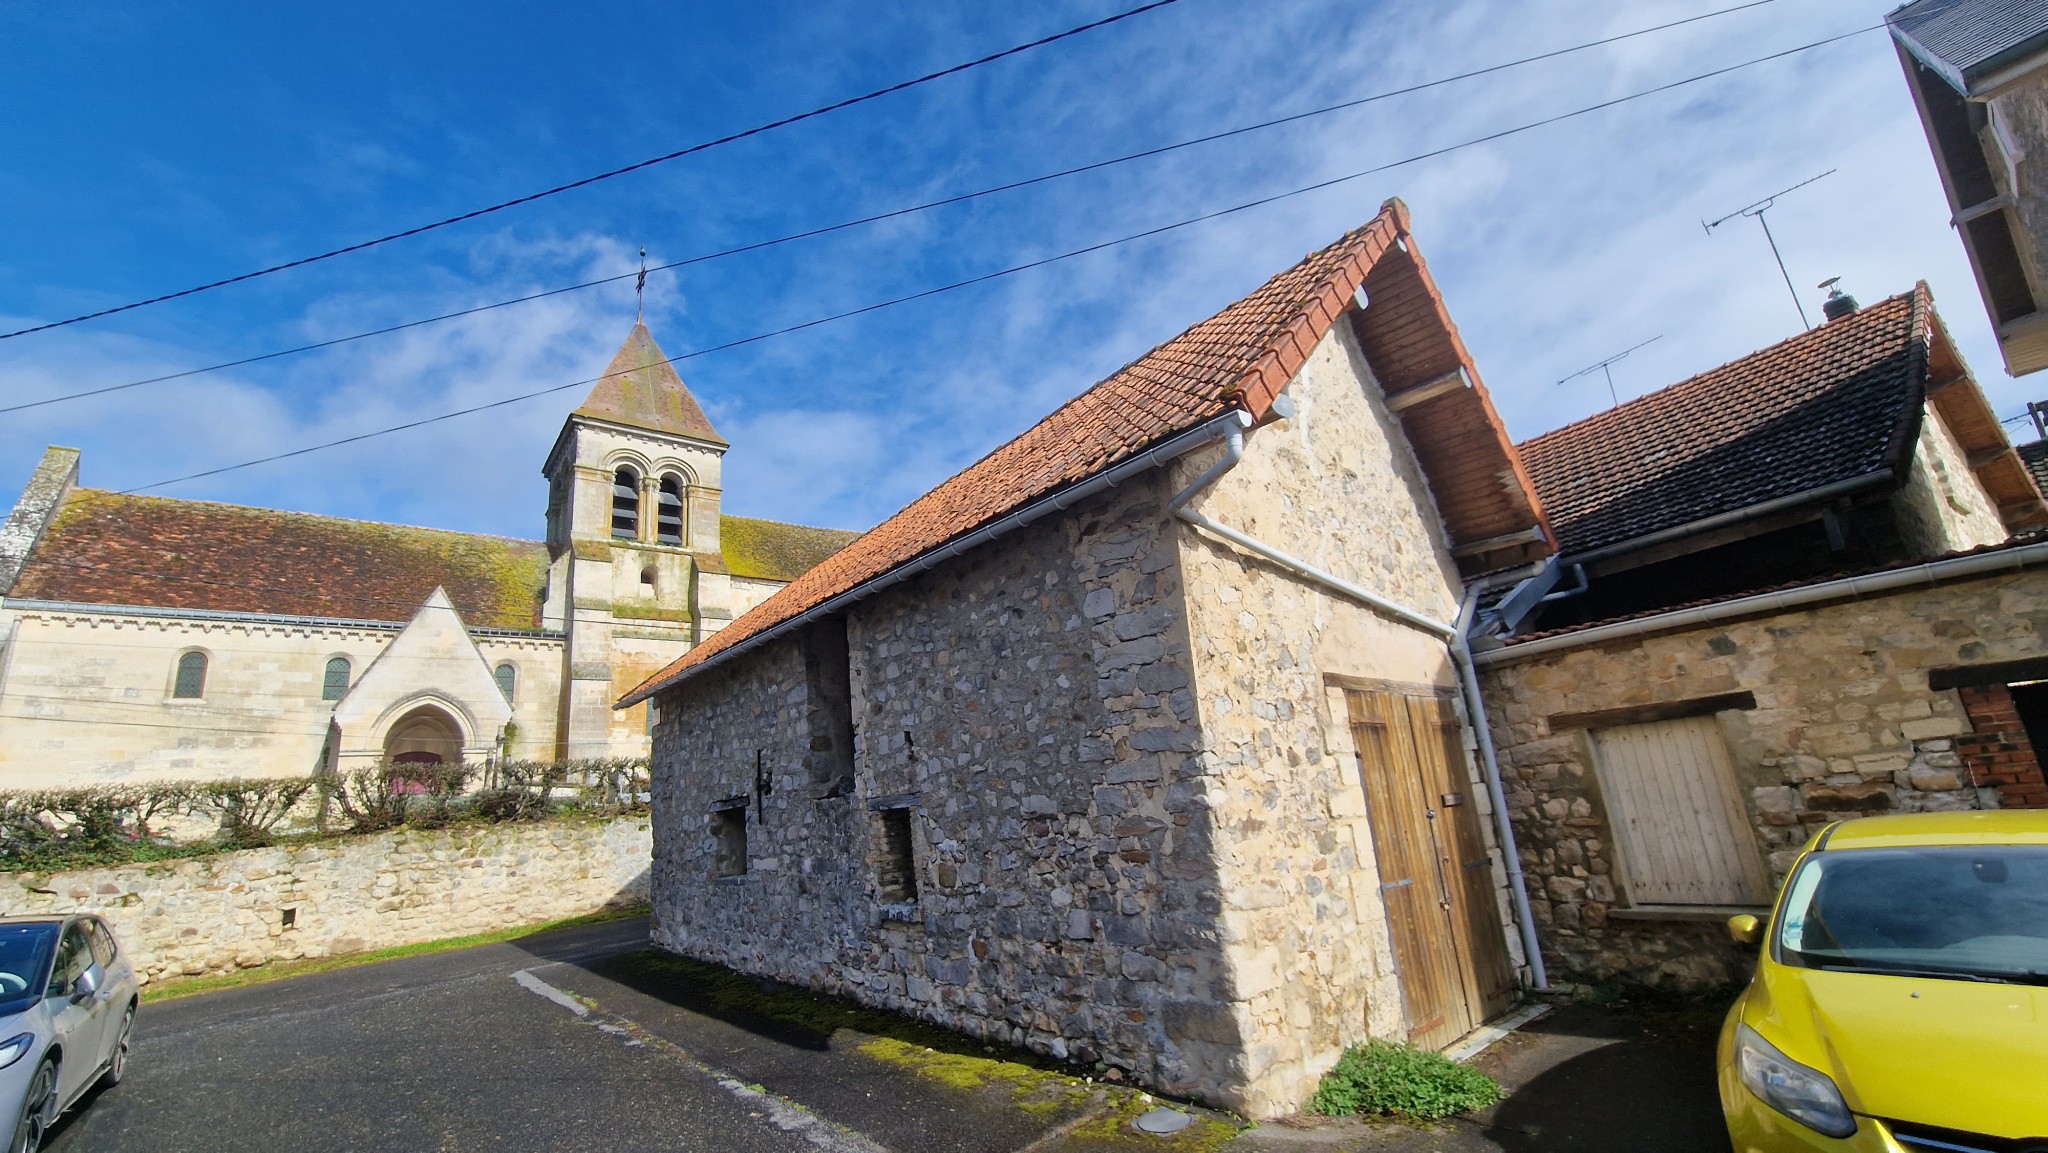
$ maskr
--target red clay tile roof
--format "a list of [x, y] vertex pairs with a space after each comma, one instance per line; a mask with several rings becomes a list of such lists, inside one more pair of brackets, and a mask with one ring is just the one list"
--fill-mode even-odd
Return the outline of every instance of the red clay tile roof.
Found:
[[643, 683], [620, 701], [622, 706], [645, 698], [712, 658], [1040, 497], [1079, 482], [1237, 407], [1261, 417], [1333, 324], [1353, 308], [1352, 295], [1386, 254], [1395, 253], [1407, 229], [1406, 209], [1391, 200], [1373, 221], [1269, 280], [1258, 290], [1121, 369], [842, 549]]
[[1916, 289], [1592, 417], [1522, 443], [1518, 448], [1566, 554], [1580, 553], [1903, 464], [1915, 438], [1927, 379], [1932, 303], [1924, 282]]
[[788, 582], [794, 580], [861, 535], [852, 531], [821, 528], [734, 516], [721, 516], [720, 545], [731, 576]]
[[644, 323], [637, 322], [616, 356], [575, 413], [624, 425], [725, 444], [662, 350], [658, 347]]
[[445, 588], [466, 626], [536, 631], [548, 561], [546, 545], [534, 542], [222, 504], [74, 489], [67, 497], [25, 566], [9, 598], [405, 622], [438, 585]]

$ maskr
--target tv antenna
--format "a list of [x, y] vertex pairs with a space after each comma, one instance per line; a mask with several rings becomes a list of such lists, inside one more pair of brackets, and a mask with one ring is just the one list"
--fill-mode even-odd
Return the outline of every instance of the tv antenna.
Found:
[[1768, 225], [1765, 215], [1778, 198], [1835, 173], [1835, 168], [1802, 181], [1761, 200], [1711, 222], [1702, 221], [1703, 228], [1710, 237], [1715, 228], [1737, 217], [1755, 218], [1762, 228], [1789, 292], [1793, 298], [1804, 328], [1811, 330], [1812, 326], [1804, 310], [1803, 303], [1793, 286], [1778, 247]]
[[1632, 353], [1661, 338], [1662, 333], [1555, 382], [1558, 386], [1599, 370], [1604, 374], [1610, 393], [1610, 397], [1617, 408], [1619, 403], [1612, 378], [1611, 365], [1627, 357]]

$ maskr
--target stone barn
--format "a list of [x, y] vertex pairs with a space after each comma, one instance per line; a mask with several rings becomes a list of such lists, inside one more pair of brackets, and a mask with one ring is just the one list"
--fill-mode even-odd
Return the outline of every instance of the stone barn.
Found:
[[1762, 912], [1805, 840], [1829, 821], [1877, 813], [2048, 805], [2033, 735], [2048, 736], [2048, 546], [2036, 530], [2048, 517], [2038, 489], [1944, 330], [1925, 285], [1863, 309], [1838, 297], [1824, 326], [1520, 445], [1564, 552], [1498, 606], [1490, 637], [1474, 641], [1540, 935], [1554, 973], [1705, 985], [1741, 980], [1750, 962], [1719, 924], [1735, 912]]
[[1529, 565], [1554, 551], [1542, 512], [1410, 233], [1406, 209], [1391, 201], [1375, 219], [1114, 374], [869, 532], [624, 697], [654, 703], [655, 938], [662, 947], [1081, 1062], [1106, 1062], [1160, 1089], [1266, 1117], [1298, 1108], [1345, 1047], [1374, 1036], [1445, 1046], [1514, 1000], [1522, 958], [1510, 866], [1460, 694], [1458, 628], [1471, 576]]

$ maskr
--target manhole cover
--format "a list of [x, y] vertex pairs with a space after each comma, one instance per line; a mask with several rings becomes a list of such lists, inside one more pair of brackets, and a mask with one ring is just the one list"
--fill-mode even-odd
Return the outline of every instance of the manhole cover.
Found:
[[1136, 1122], [1137, 1128], [1145, 1132], [1155, 1134], [1170, 1134], [1178, 1132], [1188, 1127], [1194, 1122], [1195, 1118], [1192, 1114], [1167, 1108], [1157, 1108], [1139, 1117]]

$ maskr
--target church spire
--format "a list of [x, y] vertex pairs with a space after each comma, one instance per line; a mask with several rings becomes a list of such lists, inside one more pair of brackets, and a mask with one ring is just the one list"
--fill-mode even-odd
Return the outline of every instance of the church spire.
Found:
[[657, 433], [690, 437], [722, 446], [726, 445], [665, 354], [655, 342], [643, 320], [638, 320], [605, 372], [573, 414]]

